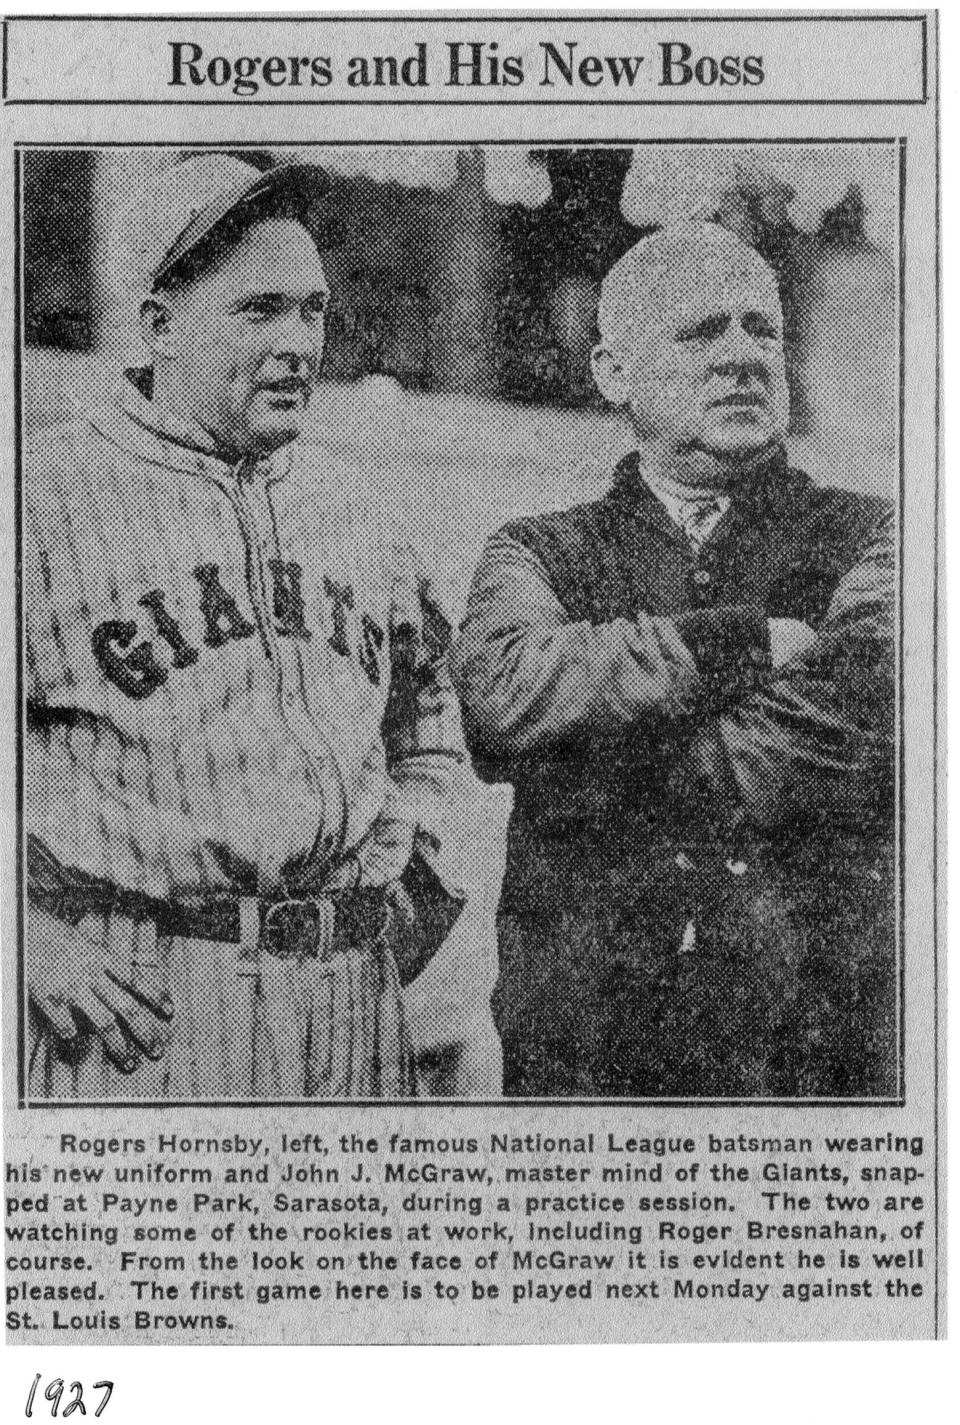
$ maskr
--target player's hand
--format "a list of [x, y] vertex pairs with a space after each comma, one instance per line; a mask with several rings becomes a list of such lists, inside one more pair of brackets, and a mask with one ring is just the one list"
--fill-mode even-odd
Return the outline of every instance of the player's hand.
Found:
[[809, 652], [816, 642], [817, 636], [814, 630], [803, 621], [789, 618], [770, 618], [768, 622], [772, 664], [774, 670], [778, 670]]
[[103, 948], [77, 929], [34, 907], [29, 912], [28, 977], [32, 1002], [64, 1045], [76, 1040], [82, 1032], [92, 1032], [101, 1039], [106, 1054], [122, 1072], [133, 1072], [144, 1057], [159, 1060], [169, 1045], [173, 1005], [168, 993], [138, 977], [135, 990], [125, 973], [105, 959]]
[[360, 889], [385, 887], [399, 881], [413, 854], [416, 826], [404, 816], [392, 814], [386, 809], [379, 816], [357, 852], [359, 871], [358, 885]]

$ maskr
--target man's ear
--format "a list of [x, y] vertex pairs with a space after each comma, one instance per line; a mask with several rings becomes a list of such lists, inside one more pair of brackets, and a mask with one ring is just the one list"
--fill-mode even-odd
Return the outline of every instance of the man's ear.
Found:
[[591, 369], [596, 386], [607, 401], [617, 408], [625, 406], [629, 396], [627, 372], [620, 357], [608, 347], [599, 344], [591, 351]]
[[142, 338], [153, 356], [163, 359], [169, 355], [171, 320], [171, 307], [163, 296], [154, 294], [144, 300], [140, 309], [140, 327]]

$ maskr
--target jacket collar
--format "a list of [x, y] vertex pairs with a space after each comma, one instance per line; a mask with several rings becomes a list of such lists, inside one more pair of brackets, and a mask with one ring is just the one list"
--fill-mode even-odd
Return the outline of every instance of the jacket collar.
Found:
[[[803, 472], [790, 468], [784, 446], [778, 443], [756, 461], [735, 474], [728, 487], [732, 510], [742, 517], [759, 518], [769, 514], [807, 488], [811, 481]], [[663, 507], [645, 481], [642, 454], [635, 450], [622, 459], [616, 468], [613, 483], [606, 499], [629, 510], [637, 517], [649, 523], [675, 527]]]
[[214, 449], [208, 433], [201, 428], [160, 411], [149, 398], [149, 371], [129, 370], [117, 383], [108, 404], [90, 415], [90, 424], [99, 434], [119, 449], [141, 461], [164, 468], [173, 473], [198, 475], [215, 480], [219, 485], [234, 484], [240, 476], [271, 481], [283, 478], [292, 463], [291, 448], [285, 447], [271, 456], [232, 463], [222, 458]]

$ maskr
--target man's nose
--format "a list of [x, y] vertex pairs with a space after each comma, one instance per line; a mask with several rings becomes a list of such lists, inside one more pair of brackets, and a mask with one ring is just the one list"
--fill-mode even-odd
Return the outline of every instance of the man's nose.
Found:
[[765, 355], [760, 358], [741, 356], [716, 362], [713, 366], [713, 374], [746, 383], [754, 380], [766, 383], [770, 372], [770, 365]]
[[715, 349], [713, 367], [718, 374], [731, 376], [754, 375], [761, 377], [769, 370], [769, 353], [760, 340], [746, 331], [740, 323], [731, 323]]
[[277, 359], [290, 365], [294, 372], [317, 363], [323, 350], [325, 334], [323, 322], [304, 318], [298, 310], [287, 315], [276, 335], [274, 354]]

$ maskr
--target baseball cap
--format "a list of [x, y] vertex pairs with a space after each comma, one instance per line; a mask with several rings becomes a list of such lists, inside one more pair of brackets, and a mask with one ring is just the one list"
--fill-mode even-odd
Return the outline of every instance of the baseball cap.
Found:
[[279, 162], [264, 170], [227, 152], [185, 155], [166, 165], [157, 176], [145, 218], [143, 265], [147, 285], [152, 289], [228, 215], [265, 194], [287, 188], [306, 205], [327, 193], [329, 185], [321, 170], [311, 164]]

